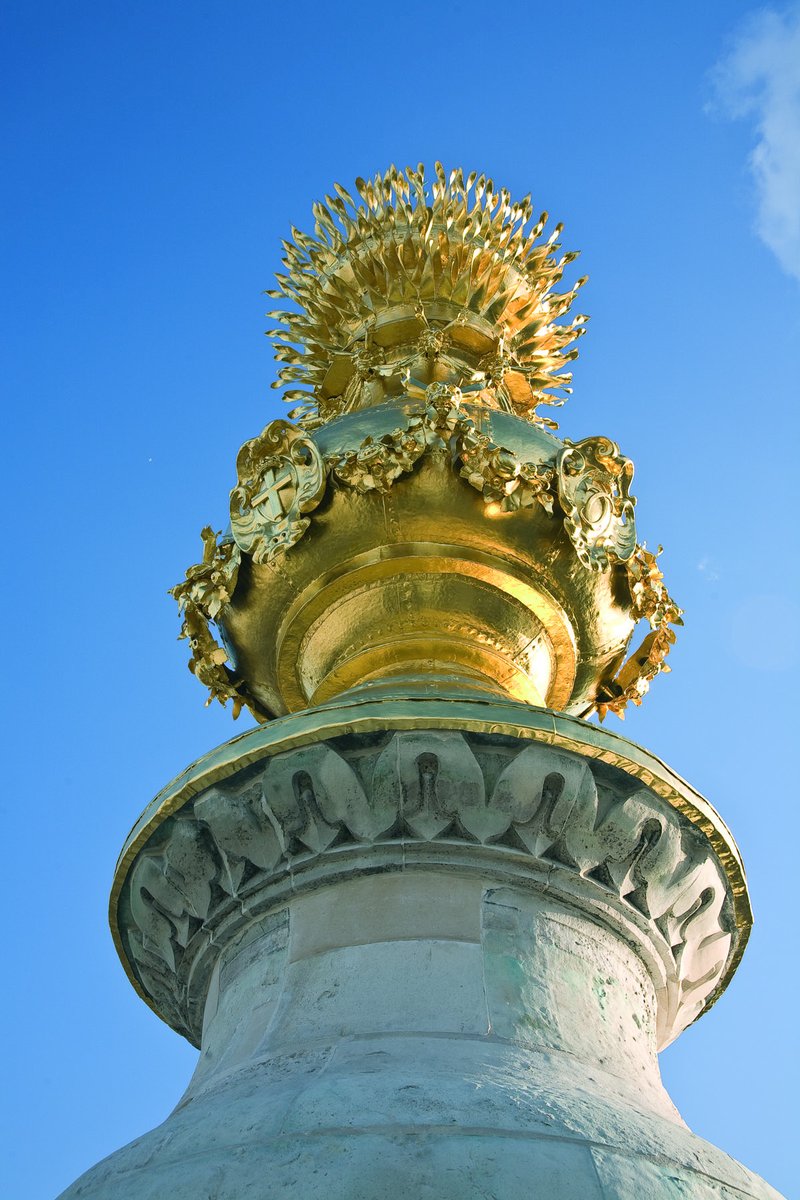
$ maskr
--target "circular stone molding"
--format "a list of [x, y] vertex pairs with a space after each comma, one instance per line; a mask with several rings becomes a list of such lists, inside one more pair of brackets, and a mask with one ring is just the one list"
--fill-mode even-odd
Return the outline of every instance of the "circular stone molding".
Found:
[[659, 1001], [658, 1041], [665, 1046], [720, 995], [741, 956], [751, 923], [744, 880], [735, 845], [713, 809], [665, 766], [625, 739], [573, 718], [508, 702], [434, 697], [372, 700], [367, 687], [347, 703], [321, 707], [246, 733], [195, 764], [158, 796], [131, 833], [120, 860], [111, 901], [111, 922], [120, 956], [137, 990], [162, 1018], [197, 1045], [209, 980], [220, 951], [246, 924], [302, 893], [351, 876], [387, 871], [445, 869], [542, 891], [601, 920], [634, 946], [651, 974]]

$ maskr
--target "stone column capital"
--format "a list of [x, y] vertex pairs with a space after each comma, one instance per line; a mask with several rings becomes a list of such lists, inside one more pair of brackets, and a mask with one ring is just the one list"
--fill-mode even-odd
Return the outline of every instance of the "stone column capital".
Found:
[[305, 714], [283, 719], [281, 730], [255, 729], [208, 756], [173, 784], [136, 826], [120, 864], [112, 905], [112, 924], [123, 961], [139, 992], [163, 1019], [198, 1045], [209, 979], [221, 950], [251, 922], [299, 895], [344, 879], [377, 872], [444, 870], [545, 893], [611, 928], [640, 955], [652, 978], [658, 1002], [657, 1039], [663, 1047], [715, 1000], [735, 968], [749, 929], [749, 910], [736, 848], [713, 809], [657, 760], [628, 741], [580, 720], [512, 704], [473, 700], [465, 729], [442, 728], [454, 705], [406, 701], [401, 715], [380, 699], [383, 729], [369, 726], [369, 702], [316, 710], [316, 738]]

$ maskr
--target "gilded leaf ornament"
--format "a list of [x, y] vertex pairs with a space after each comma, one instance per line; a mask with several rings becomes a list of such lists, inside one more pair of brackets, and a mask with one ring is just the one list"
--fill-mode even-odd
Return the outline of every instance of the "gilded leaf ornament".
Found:
[[325, 491], [326, 473], [322, 457], [316, 445], [303, 431], [281, 419], [269, 424], [259, 436], [241, 446], [237, 460], [238, 483], [231, 493], [230, 504], [231, 528], [237, 544], [256, 564], [268, 561], [297, 542], [310, 524], [306, 515], [318, 505]]
[[460, 433], [458, 447], [461, 464], [460, 475], [468, 481], [472, 487], [481, 492], [486, 503], [498, 504], [501, 510], [508, 512], [538, 504], [552, 515], [554, 498], [551, 491], [555, 472], [547, 463], [522, 462], [513, 452], [496, 445], [470, 422]]
[[172, 588], [169, 593], [177, 600], [181, 612], [191, 602], [211, 620], [215, 620], [223, 608], [230, 602], [236, 585], [241, 557], [239, 547], [231, 540], [218, 544], [219, 534], [214, 532], [211, 526], [205, 526], [201, 532], [204, 549], [202, 563], [189, 567], [184, 581]]
[[210, 705], [216, 698], [224, 707], [229, 699], [233, 701], [233, 717], [238, 719], [242, 706], [247, 702], [240, 691], [238, 682], [228, 665], [227, 651], [219, 645], [211, 632], [206, 616], [193, 601], [188, 600], [184, 608], [182, 629], [179, 638], [188, 640], [191, 651], [189, 669], [210, 692], [205, 706]]
[[683, 613], [670, 596], [657, 563], [658, 555], [648, 551], [644, 545], [637, 545], [625, 565], [628, 584], [633, 602], [632, 616], [637, 620], [648, 620], [650, 631], [636, 651], [632, 653], [613, 680], [601, 685], [597, 707], [601, 721], [609, 710], [624, 720], [625, 709], [629, 702], [639, 707], [652, 681], [659, 673], [671, 670], [665, 660], [676, 640], [675, 628], [683, 625], [682, 617]]
[[426, 407], [411, 415], [407, 426], [377, 439], [367, 436], [357, 450], [334, 454], [327, 459], [333, 478], [363, 493], [374, 490], [385, 494], [400, 476], [410, 472], [428, 450], [449, 450], [454, 462], [461, 464], [459, 474], [483, 496], [485, 502], [499, 505], [502, 511], [512, 511], [539, 503], [549, 514], [553, 512], [553, 469], [546, 463], [523, 462], [511, 451], [495, 444], [475, 424], [462, 408], [463, 395], [460, 387], [439, 383], [415, 391], [426, 399]]
[[357, 450], [343, 452], [330, 456], [328, 461], [335, 478], [362, 493], [374, 490], [385, 494], [400, 475], [411, 471], [426, 449], [426, 430], [422, 417], [412, 417], [406, 429], [397, 429], [377, 439], [367, 436]]
[[259, 720], [265, 719], [249, 697], [246, 689], [231, 669], [227, 652], [216, 640], [210, 628], [233, 598], [241, 562], [240, 547], [229, 538], [221, 542], [211, 526], [205, 526], [201, 532], [203, 544], [203, 560], [187, 569], [185, 580], [168, 591], [177, 601], [182, 617], [182, 624], [179, 639], [188, 641], [191, 652], [188, 668], [209, 691], [206, 706], [216, 699], [224, 706], [232, 699], [234, 720], [238, 717], [243, 706], [247, 706]]

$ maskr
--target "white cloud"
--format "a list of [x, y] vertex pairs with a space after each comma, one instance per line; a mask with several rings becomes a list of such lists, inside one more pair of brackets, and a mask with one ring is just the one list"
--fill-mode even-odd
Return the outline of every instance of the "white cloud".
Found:
[[757, 141], [750, 157], [750, 167], [756, 183], [758, 200], [757, 233], [772, 251], [785, 271], [800, 280], [800, 3], [781, 11], [763, 10], [749, 18], [739, 29], [726, 56], [716, 66], [713, 76], [717, 98], [723, 110], [731, 117], [750, 119], [755, 126]]
[[705, 578], [708, 582], [717, 582], [720, 578], [720, 573], [716, 563], [712, 562], [706, 554], [697, 565], [697, 569]]

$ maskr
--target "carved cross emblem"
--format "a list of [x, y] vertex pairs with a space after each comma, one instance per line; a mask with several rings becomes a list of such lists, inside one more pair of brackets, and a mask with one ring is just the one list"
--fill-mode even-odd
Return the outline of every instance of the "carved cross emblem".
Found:
[[313, 441], [290, 423], [281, 420], [270, 423], [260, 436], [242, 446], [237, 460], [238, 484], [231, 494], [231, 528], [237, 545], [257, 563], [268, 561], [297, 542], [310, 523], [304, 514], [314, 509], [322, 498], [326, 484], [326, 471], [320, 452]]
[[253, 497], [251, 503], [253, 508], [264, 508], [269, 520], [276, 521], [283, 517], [291, 508], [292, 497], [285, 494], [288, 488], [294, 488], [296, 481], [296, 472], [289, 466], [266, 468], [262, 481], [263, 487], [259, 494]]

